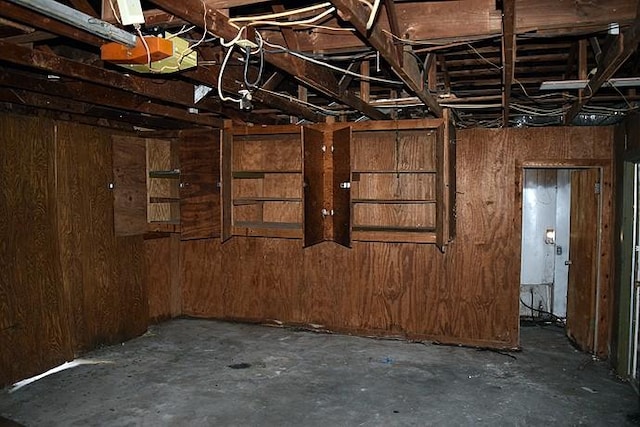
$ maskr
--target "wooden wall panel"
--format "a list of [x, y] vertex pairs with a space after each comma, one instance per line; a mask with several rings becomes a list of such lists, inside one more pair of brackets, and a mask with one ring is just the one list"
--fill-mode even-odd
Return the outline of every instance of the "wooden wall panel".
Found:
[[113, 196], [107, 185], [113, 180], [110, 134], [106, 130], [53, 121], [0, 115], [0, 211], [5, 220], [0, 223], [0, 303], [0, 386], [44, 371], [100, 344], [120, 342], [140, 334], [147, 329], [148, 311], [141, 237], [118, 238], [114, 235]]
[[63, 287], [60, 267], [57, 261], [57, 239], [55, 223], [55, 163], [53, 146], [54, 130], [49, 121], [45, 120], [0, 115], [0, 218], [0, 330], [0, 387], [19, 379], [37, 374], [72, 357], [73, 353], [67, 316], [67, 302]]
[[603, 233], [601, 254], [599, 354], [606, 355], [609, 335], [611, 256], [611, 195], [612, 128], [575, 128], [464, 130], [457, 133], [457, 236], [443, 254], [432, 244], [354, 242], [352, 250], [327, 242], [303, 250], [301, 240], [243, 238], [235, 237], [225, 244], [212, 240], [204, 242], [182, 242], [182, 257], [189, 266], [182, 266], [183, 314], [198, 316], [252, 320], [276, 319], [288, 323], [313, 323], [332, 330], [365, 334], [396, 335], [454, 343], [500, 347], [518, 346], [519, 323], [518, 310], [520, 259], [520, 215], [518, 181], [524, 164], [600, 166], [603, 171]]
[[75, 348], [82, 351], [90, 349], [100, 344], [120, 342], [138, 335], [146, 330], [148, 319], [148, 305], [144, 267], [145, 263], [142, 236], [116, 237], [113, 230], [113, 207], [112, 196], [107, 184], [112, 181], [111, 137], [105, 130], [59, 122], [57, 129], [56, 151], [58, 195], [61, 259], [65, 276], [65, 284], [73, 310], [72, 328], [75, 332]]
[[180, 259], [180, 239], [178, 234], [172, 234], [168, 237], [144, 240], [144, 247], [146, 258], [146, 271], [149, 308], [149, 319], [156, 322], [181, 315], [181, 308], [180, 271], [179, 267]]

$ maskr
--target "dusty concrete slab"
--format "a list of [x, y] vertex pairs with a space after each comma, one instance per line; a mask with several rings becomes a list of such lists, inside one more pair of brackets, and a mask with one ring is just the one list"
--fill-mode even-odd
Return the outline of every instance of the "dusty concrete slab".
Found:
[[628, 423], [627, 414], [637, 410], [638, 399], [629, 385], [621, 382], [610, 372], [606, 363], [597, 361], [571, 347], [560, 329], [553, 327], [522, 327], [523, 351], [510, 356], [490, 351], [304, 332], [252, 325], [233, 324], [204, 320], [179, 319], [153, 327], [147, 335], [118, 346], [102, 348], [83, 357], [112, 363], [81, 366], [49, 376], [12, 393], [6, 389], [0, 392], [0, 415], [28, 426], [69, 425], [157, 426], [162, 425], [322, 426], [333, 425], [363, 426], [442, 425], [623, 425]]

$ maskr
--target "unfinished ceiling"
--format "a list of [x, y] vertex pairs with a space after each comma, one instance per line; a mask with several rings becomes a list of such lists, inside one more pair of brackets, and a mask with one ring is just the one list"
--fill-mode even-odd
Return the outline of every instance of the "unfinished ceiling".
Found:
[[[335, 0], [329, 2], [214, 0], [155, 0], [142, 2], [145, 22], [139, 28], [122, 24], [118, 1], [73, 0], [64, 2], [92, 25], [108, 31], [118, 26], [141, 42], [140, 34], [174, 41], [183, 39], [191, 46], [180, 51], [171, 66], [158, 65], [147, 43], [141, 73], [101, 60], [101, 45], [112, 42], [104, 36], [52, 18], [65, 7], [55, 1], [0, 0], [0, 109], [25, 114], [35, 114], [116, 128], [171, 129], [198, 126], [221, 126], [226, 118], [238, 123], [271, 124], [306, 121], [386, 119], [441, 116], [443, 108], [452, 108], [458, 127], [492, 127], [555, 124], [607, 124], [638, 106], [637, 81], [640, 76], [640, 55], [636, 52], [640, 35], [640, 6], [637, 0], [582, 1], [468, 0], [451, 1]], [[190, 52], [197, 51], [197, 60], [187, 69]], [[625, 79], [628, 86], [609, 84], [611, 79]], [[542, 82], [556, 81], [549, 90], [541, 90]], [[45, 12], [33, 10], [35, 3], [44, 4]], [[570, 88], [569, 80], [583, 80]], [[115, 27], [102, 25], [103, 19]]]

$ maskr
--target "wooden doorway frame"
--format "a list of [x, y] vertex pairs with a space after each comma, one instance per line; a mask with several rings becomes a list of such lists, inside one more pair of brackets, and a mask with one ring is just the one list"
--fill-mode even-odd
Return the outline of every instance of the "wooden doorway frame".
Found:
[[[603, 307], [603, 294], [605, 299], [609, 304], [612, 284], [610, 277], [612, 274], [610, 248], [603, 250], [605, 241], [610, 247], [611, 237], [607, 239], [604, 234], [612, 229], [613, 212], [610, 208], [606, 213], [605, 204], [611, 204], [612, 194], [604, 194], [611, 191], [611, 163], [606, 161], [592, 160], [570, 160], [554, 161], [542, 160], [538, 161], [533, 160], [516, 163], [514, 231], [517, 237], [518, 257], [521, 263], [523, 190], [525, 169], [597, 169], [599, 174], [601, 191], [598, 209], [598, 225], [597, 252], [599, 261], [597, 265], [596, 281], [594, 338], [592, 352], [597, 355], [603, 357], [608, 357], [611, 322], [609, 318], [611, 311], [611, 307]], [[515, 307], [519, 307], [519, 290], [513, 303]], [[516, 286], [520, 286], [521, 277], [519, 268]], [[607, 337], [607, 342], [601, 342], [602, 336]], [[518, 318], [518, 336], [520, 336], [520, 327]], [[606, 334], [604, 334], [601, 328], [606, 328]], [[606, 274], [607, 281], [602, 280]]]

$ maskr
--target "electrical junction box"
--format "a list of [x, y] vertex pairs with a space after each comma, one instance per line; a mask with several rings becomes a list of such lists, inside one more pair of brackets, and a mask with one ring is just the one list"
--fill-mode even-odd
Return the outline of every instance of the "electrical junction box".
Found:
[[124, 25], [143, 24], [145, 21], [140, 1], [138, 0], [117, 0], [118, 8], [120, 14], [120, 18], [123, 26]]

